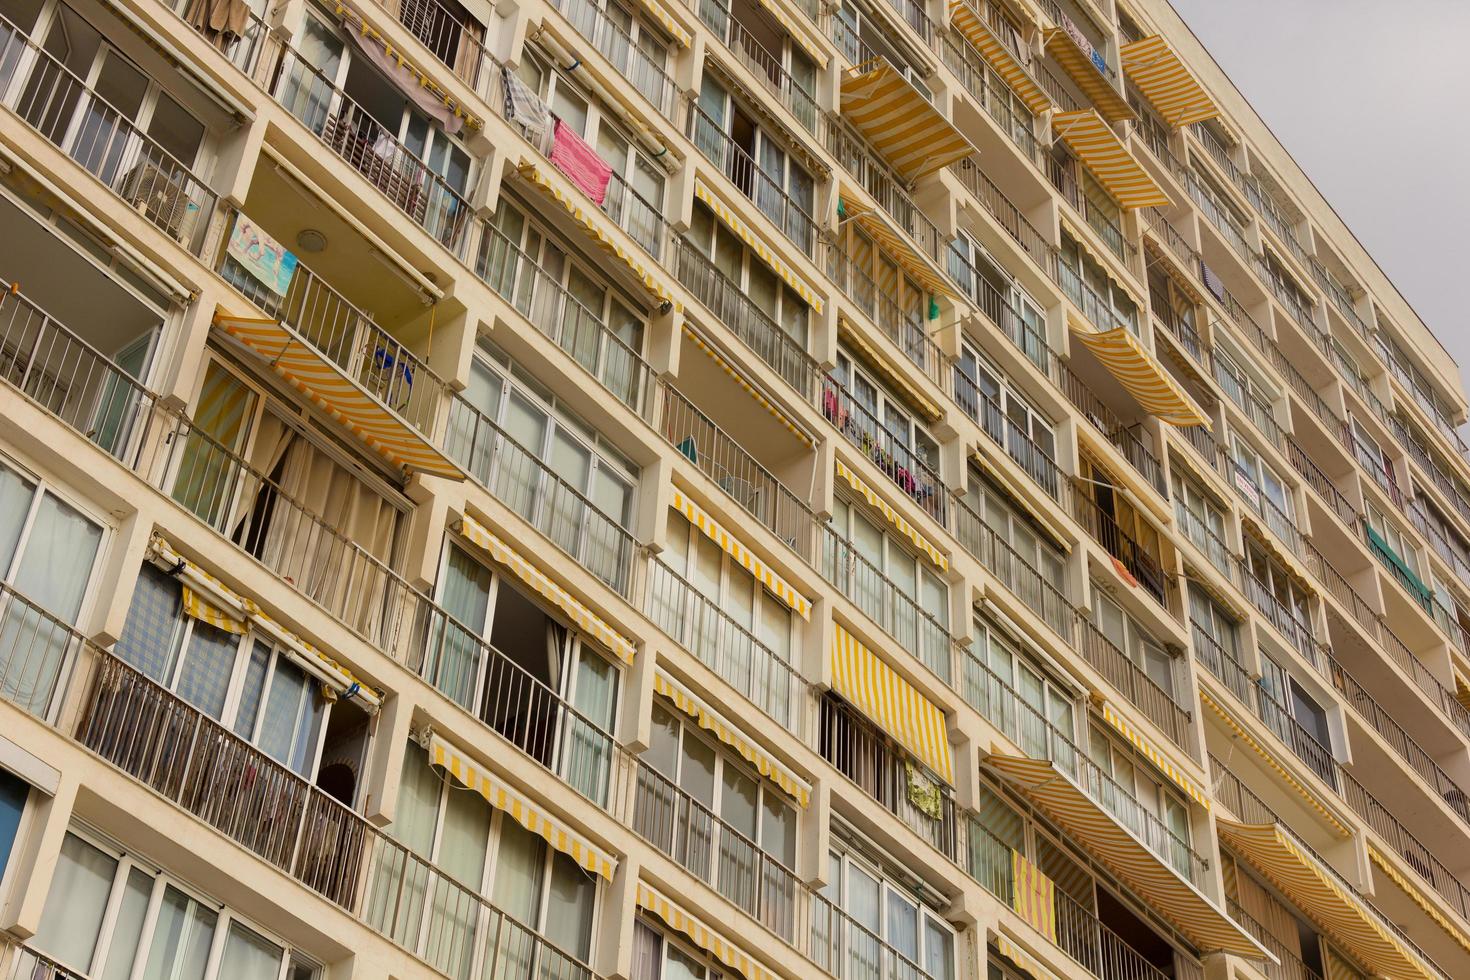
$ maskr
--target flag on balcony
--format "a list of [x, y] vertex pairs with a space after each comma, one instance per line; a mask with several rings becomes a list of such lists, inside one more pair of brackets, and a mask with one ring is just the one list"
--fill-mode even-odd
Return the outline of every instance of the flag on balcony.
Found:
[[1019, 853], [1012, 851], [1013, 873], [1013, 908], [1022, 919], [1053, 941], [1057, 939], [1055, 895], [1055, 884], [1041, 869]]
[[599, 206], [603, 205], [611, 175], [611, 167], [570, 127], [563, 120], [557, 119], [554, 128], [550, 160], [575, 185]]
[[502, 83], [504, 91], [504, 112], [507, 120], [519, 125], [527, 139], [544, 155], [550, 152], [549, 140], [552, 134], [553, 120], [550, 111], [542, 99], [509, 67], [502, 67]]
[[242, 213], [237, 213], [226, 247], [227, 255], [250, 275], [279, 296], [286, 296], [298, 262], [297, 257], [257, 226]]

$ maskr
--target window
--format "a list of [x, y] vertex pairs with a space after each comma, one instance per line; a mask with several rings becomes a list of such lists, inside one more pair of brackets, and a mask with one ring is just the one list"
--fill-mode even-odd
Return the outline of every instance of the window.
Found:
[[1083, 503], [1079, 510], [1087, 530], [1161, 605], [1165, 602], [1165, 582], [1159, 533], [1130, 495], [1119, 487], [1112, 474], [1086, 455], [1079, 457], [1079, 493], [1076, 499]]
[[444, 549], [436, 594], [449, 617], [431, 623], [422, 676], [595, 803], [605, 800], [611, 775], [613, 730], [620, 672], [591, 642], [451, 540]]
[[1152, 313], [1163, 323], [1170, 333], [1184, 340], [1192, 354], [1198, 358], [1201, 354], [1195, 320], [1196, 318], [1194, 301], [1159, 264], [1150, 263], [1147, 276]]
[[1172, 699], [1176, 692], [1175, 661], [1166, 649], [1148, 633], [1098, 586], [1092, 587], [1094, 623], [1102, 634], [1120, 650]]
[[1236, 468], [1236, 486], [1244, 498], [1264, 519], [1268, 527], [1295, 552], [1299, 547], [1299, 540], [1294, 521], [1294, 507], [1289, 486], [1253, 447], [1237, 434], [1232, 434], [1231, 444]]
[[912, 361], [927, 372], [936, 371], [940, 365], [929, 363], [933, 346], [928, 333], [932, 304], [938, 302], [897, 260], [856, 221], [844, 220], [834, 233], [833, 247], [828, 251], [828, 271], [844, 291], [905, 353]]
[[893, 395], [849, 354], [839, 349], [833, 377], [848, 393], [851, 399], [866, 411], [865, 425], [878, 425], [886, 437], [884, 443], [896, 443], [899, 465], [912, 461], [922, 467], [925, 473], [937, 477], [940, 470], [939, 445], [906, 404]]
[[1057, 497], [1060, 485], [1060, 472], [1055, 462], [1056, 444], [1053, 424], [1031, 405], [979, 349], [964, 341], [956, 367], [972, 384], [959, 386], [956, 397], [961, 406], [1050, 496]]
[[1387, 492], [1397, 497], [1398, 489], [1392, 462], [1357, 418], [1351, 418], [1351, 428], [1356, 458], [1378, 485]]
[[692, 948], [641, 915], [635, 919], [634, 928], [632, 980], [726, 980], [730, 975], [723, 972], [724, 967], [707, 954]]
[[0, 614], [0, 694], [26, 711], [44, 715], [51, 708], [73, 644], [70, 633], [52, 621], [51, 617], [66, 625], [76, 625], [87, 605], [104, 539], [103, 527], [61, 498], [46, 482], [24, 473], [0, 457], [0, 582], [15, 593]]
[[330, 741], [331, 757], [353, 775], [351, 784], [333, 786], [333, 793], [347, 806], [355, 805], [358, 788], [355, 777], [367, 755], [369, 718], [351, 699], [329, 701], [322, 696], [322, 684], [295, 653], [248, 628], [241, 633], [229, 632], [184, 613], [181, 581], [150, 563], [142, 565], [124, 627], [114, 651], [117, 657], [305, 779], [316, 778], [330, 726], [334, 736]]
[[441, 874], [411, 863], [407, 872], [389, 864], [368, 889], [366, 918], [373, 926], [428, 959], [436, 969], [461, 980], [471, 977], [476, 952], [486, 941], [496, 941], [506, 976], [561, 975], [571, 972], [560, 954], [496, 919], [478, 896], [486, 896], [494, 908], [585, 964], [590, 955], [597, 893], [596, 877], [509, 816], [431, 765], [424, 749], [410, 743], [404, 759], [397, 815], [390, 832], [413, 853], [434, 865]]
[[1061, 682], [1006, 631], [984, 618], [976, 618], [973, 657], [985, 670], [968, 671], [966, 698], [1012, 739], [1029, 757], [1054, 760], [1075, 774], [1076, 716], [1077, 696], [1069, 685]]
[[1074, 285], [1071, 291], [1081, 293], [1084, 313], [1102, 330], [1124, 327], [1137, 337], [1140, 331], [1137, 309], [1127, 292], [1088, 253], [1070, 234], [1062, 230], [1060, 256], [1067, 272], [1091, 293], [1091, 296]]
[[950, 275], [981, 308], [986, 316], [1001, 329], [1008, 339], [1030, 359], [1044, 370], [1050, 370], [1050, 353], [1046, 338], [1045, 315], [1042, 307], [987, 249], [968, 233], [962, 230], [951, 244]]
[[[33, 945], [65, 966], [101, 980], [126, 980], [132, 975], [151, 980], [297, 980], [312, 980], [321, 973], [318, 966], [242, 919], [232, 911], [131, 856], [98, 843], [91, 836], [74, 828], [65, 837]], [[216, 960], [209, 955], [221, 938], [221, 954]]]
[[[1370, 499], [1365, 499], [1365, 513], [1371, 544], [1394, 568], [1396, 575], [1414, 590], [1418, 599], [1422, 602], [1427, 601], [1422, 581], [1425, 570], [1419, 551], [1398, 524], [1388, 519], [1385, 513]], [[1378, 541], [1372, 541], [1373, 534], [1378, 537]]]
[[920, 975], [938, 980], [953, 980], [956, 976], [954, 929], [930, 906], [915, 899], [915, 881], [897, 881], [872, 864], [852, 853], [831, 852], [829, 879], [812, 911], [814, 940], [833, 961], [823, 964], [841, 977]]
[[[809, 315], [809, 307], [791, 287], [780, 280], [772, 269], [751, 249], [717, 219], [712, 211], [700, 202], [695, 202], [691, 227], [686, 237], [702, 253], [712, 259], [719, 272], [732, 283], [760, 310], [764, 313], [803, 351], [807, 349]], [[780, 357], [782, 364], [788, 359], [774, 351], [766, 359]]]
[[471, 362], [469, 384], [462, 396], [475, 414], [463, 413], [448, 438], [472, 476], [515, 511], [550, 537], [559, 547], [617, 590], [627, 587], [633, 543], [627, 529], [633, 517], [637, 468], [589, 425], [559, 403], [557, 398], [516, 367], [510, 357], [482, 338]]
[[[1190, 839], [1188, 805], [1181, 793], [1133, 749], [1117, 742], [1096, 722], [1089, 727], [1089, 756], [1101, 771], [1126, 797], [1108, 808], [1112, 814], [1182, 876], [1192, 880], [1193, 872]], [[1100, 791], [1111, 796], [1105, 785]]]
[[1171, 474], [1172, 493], [1176, 519], [1190, 541], [1203, 552], [1218, 570], [1228, 571], [1230, 556], [1224, 540], [1225, 528], [1225, 512], [1212, 495], [1205, 491], [1193, 480], [1182, 475], [1180, 468], [1174, 467]]
[[934, 571], [927, 558], [917, 556], [865, 515], [864, 507], [840, 498], [834, 500], [830, 534], [824, 535], [823, 566], [826, 578], [903, 645], [946, 679], [949, 673], [949, 594], [947, 584]]

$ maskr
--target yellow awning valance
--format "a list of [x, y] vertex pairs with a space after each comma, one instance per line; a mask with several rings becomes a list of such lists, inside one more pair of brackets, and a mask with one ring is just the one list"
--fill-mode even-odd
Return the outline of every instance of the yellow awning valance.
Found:
[[1064, 27], [1053, 27], [1044, 32], [1045, 49], [1067, 73], [1102, 115], [1110, 121], [1130, 120], [1136, 117], [1124, 97], [1095, 66], [1088, 53], [1084, 51]]
[[912, 182], [974, 153], [975, 149], [968, 139], [886, 59], [877, 57], [853, 68], [842, 76], [840, 98], [841, 112], [862, 131], [873, 145], [907, 181]]
[[1055, 113], [1052, 119], [1053, 132], [1067, 143], [1100, 183], [1118, 202], [1122, 208], [1130, 210], [1150, 206], [1170, 206], [1173, 202], [1163, 188], [1130, 152], [1095, 109]]
[[640, 5], [670, 36], [677, 44], [688, 49], [691, 43], [691, 36], [682, 28], [659, 0], [639, 0]]
[[1219, 108], [1161, 35], [1155, 35], [1120, 46], [1121, 62], [1126, 73], [1171, 126], [1184, 126], [1218, 116]]
[[916, 529], [880, 497], [855, 473], [839, 459], [835, 461], [835, 473], [873, 507], [878, 510], [891, 525], [942, 570], [948, 570], [948, 559]]
[[554, 849], [571, 857], [581, 867], [611, 882], [617, 866], [617, 860], [558, 819], [548, 814], [545, 808], [514, 789], [472, 760], [463, 752], [430, 729], [425, 729], [419, 739], [428, 753], [431, 764], [441, 767], [462, 785], [478, 793], [492, 806], [508, 815], [527, 830], [543, 838]]
[[950, 0], [951, 23], [977, 50], [1034, 114], [1039, 114], [1053, 107], [1051, 100], [1010, 48], [1003, 43], [968, 0]]
[[254, 626], [311, 676], [330, 690], [331, 696], [358, 699], [370, 713], [381, 706], [381, 694], [360, 680], [346, 667], [266, 614], [255, 601], [236, 592], [194, 562], [184, 557], [161, 535], [155, 534], [150, 538], [147, 555], [150, 561], [180, 580], [186, 614], [234, 634], [243, 634], [249, 626]]
[[674, 301], [672, 290], [652, 271], [658, 266], [647, 263], [612, 239], [602, 227], [600, 221], [592, 216], [595, 209], [588, 200], [585, 204], [562, 189], [544, 169], [540, 162], [523, 158], [517, 169], [520, 175], [559, 204], [572, 219], [601, 247], [620, 260], [656, 301], [674, 303], [676, 310], [683, 306]]
[[1127, 328], [1121, 327], [1108, 331], [1074, 330], [1077, 339], [1093, 353], [1103, 365], [1136, 400], [1145, 411], [1175, 426], [1202, 426], [1208, 431], [1211, 427], [1209, 419], [1145, 349]]
[[917, 282], [930, 293], [958, 300], [961, 296], [944, 273], [897, 228], [885, 212], [849, 186], [844, 184], [840, 201], [842, 215], [853, 219]]
[[944, 713], [839, 624], [834, 623], [834, 640], [831, 652], [832, 688], [907, 749], [911, 754], [949, 784], [954, 784], [953, 760]]
[[234, 315], [217, 308], [212, 322], [238, 340], [331, 417], [394, 466], [453, 479], [464, 479], [463, 472], [420, 432], [361, 386], [353, 377], [289, 327], [276, 320]]
[[696, 178], [694, 188], [695, 197], [712, 209], [717, 218], [748, 246], [789, 286], [817, 313], [821, 313], [824, 305], [818, 292], [801, 279], [745, 222], [724, 205], [702, 180]]
[[1370, 843], [1367, 848], [1370, 861], [1376, 866], [1432, 920], [1464, 950], [1470, 951], [1470, 935], [1451, 921], [1439, 911], [1435, 900], [1426, 895], [1421, 887], [1400, 873], [1388, 857]]
[[1233, 920], [1083, 791], [1069, 774], [1050, 760], [992, 753], [987, 761], [1044, 809], [1092, 854], [1185, 934], [1203, 952], [1221, 951], [1258, 959], [1264, 952]]
[[993, 941], [998, 951], [1027, 973], [1034, 980], [1059, 980], [1056, 974], [1047, 968], [1019, 943], [1003, 933], [995, 931]]
[[[861, 358], [908, 401], [910, 405], [932, 422], [941, 418], [943, 414], [940, 408], [919, 389], [908, 381], [900, 371], [890, 364], [888, 358], [876, 349], [843, 312], [838, 314], [839, 335]], [[924, 327], [920, 325], [915, 328], [922, 331]]]
[[1140, 310], [1146, 308], [1148, 304], [1139, 302], [1135, 289], [1124, 280], [1117, 270], [1117, 259], [1109, 252], [1101, 252], [1092, 245], [1092, 235], [1082, 231], [1063, 214], [1059, 219], [1062, 230], [1093, 263], [1097, 266], [1113, 285], [1127, 295], [1128, 299]]
[[682, 712], [697, 720], [700, 726], [737, 752], [761, 773], [793, 798], [804, 809], [809, 806], [811, 788], [808, 784], [685, 687], [661, 669], [656, 669], [653, 684], [655, 692], [667, 698]]
[[[1308, 596], [1316, 599], [1320, 594], [1311, 577], [1298, 558], [1278, 542], [1274, 532], [1268, 532], [1257, 519], [1250, 515], [1242, 512], [1241, 525], [1246, 535], [1272, 558]], [[1256, 494], [1261, 493], [1256, 487]]]
[[488, 553], [492, 559], [504, 566], [545, 599], [561, 610], [575, 624], [607, 647], [625, 663], [631, 663], [635, 650], [633, 642], [618, 632], [488, 529], [467, 515], [461, 520], [460, 529], [465, 538]]
[[1319, 813], [1340, 836], [1347, 837], [1351, 833], [1312, 791], [1296, 779], [1294, 775], [1243, 726], [1207, 691], [1202, 688], [1199, 693], [1201, 699], [1221, 720], [1234, 736], [1249, 748], [1291, 788], [1312, 809]]
[[731, 379], [806, 447], [814, 444], [812, 438], [796, 425], [758, 389], [752, 384], [717, 351], [694, 330], [686, 324], [683, 329], [684, 334]]
[[1452, 667], [1455, 681], [1455, 699], [1464, 707], [1470, 710], [1470, 682], [1461, 671]]
[[795, 43], [809, 55], [821, 70], [828, 66], [830, 60], [829, 56], [819, 43], [810, 36], [800, 22], [802, 18], [786, 10], [782, 0], [759, 0], [760, 5], [785, 29]]
[[1207, 795], [1202, 791], [1162, 753], [1141, 734], [1134, 725], [1121, 715], [1111, 703], [1104, 703], [1102, 711], [1103, 719], [1117, 731], [1142, 754], [1164, 775], [1187, 795], [1206, 810], [1210, 809], [1211, 803]]
[[673, 491], [672, 506], [680, 512], [701, 532], [748, 571], [771, 592], [806, 619], [810, 620], [811, 602], [759, 558], [745, 545], [676, 487]]
[[732, 942], [646, 883], [638, 881], [636, 899], [640, 907], [656, 915], [671, 927], [683, 933], [698, 947], [712, 955], [721, 962], [742, 974], [746, 980], [778, 980], [778, 976], [765, 968]]
[[1380, 975], [1400, 979], [1438, 980], [1438, 975], [1390, 929], [1386, 922], [1358, 896], [1326, 865], [1280, 824], [1254, 825], [1219, 819], [1217, 825], [1218, 834], [1347, 950]]

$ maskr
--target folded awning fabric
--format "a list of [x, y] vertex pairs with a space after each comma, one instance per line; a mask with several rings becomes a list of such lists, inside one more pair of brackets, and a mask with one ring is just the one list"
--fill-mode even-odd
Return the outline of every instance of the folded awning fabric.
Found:
[[376, 398], [331, 359], [289, 327], [274, 319], [235, 315], [216, 308], [213, 323], [230, 334], [352, 434], [395, 466], [453, 479], [464, 479], [463, 472], [420, 432]]
[[482, 549], [494, 560], [504, 566], [545, 599], [558, 608], [577, 626], [603, 644], [625, 663], [632, 663], [635, 647], [632, 641], [621, 634], [515, 550], [473, 518], [466, 516], [461, 521], [460, 530], [466, 539]]
[[877, 57], [851, 69], [842, 78], [840, 100], [842, 114], [853, 122], [886, 160], [907, 180], [912, 182], [974, 153], [975, 149], [968, 139], [885, 58]]
[[679, 488], [673, 488], [672, 505], [695, 527], [749, 572], [771, 592], [805, 619], [810, 619], [811, 602], [757, 556], [742, 542], [728, 531], [710, 515], [691, 500]]
[[917, 759], [948, 783], [954, 783], [953, 761], [944, 713], [842, 626], [834, 622], [834, 639], [831, 654], [832, 687], [835, 691], [896, 740]]
[[1010, 48], [997, 35], [968, 0], [950, 0], [951, 23], [980, 53], [1001, 78], [1022, 100], [1033, 113], [1040, 114], [1053, 106], [1051, 100]]
[[432, 764], [444, 769], [464, 786], [478, 793], [492, 806], [508, 815], [527, 830], [543, 838], [554, 849], [571, 857], [581, 867], [611, 882], [617, 866], [617, 860], [559, 819], [548, 813], [545, 807], [517, 791], [432, 730], [427, 729], [419, 736]]
[[1108, 331], [1074, 330], [1075, 337], [1094, 354], [1103, 365], [1136, 400], [1144, 410], [1170, 424], [1181, 427], [1200, 426], [1211, 429], [1210, 420], [1146, 350], [1127, 328], [1121, 327]]
[[1219, 108], [1162, 35], [1154, 35], [1121, 46], [1120, 51], [1124, 71], [1170, 125], [1180, 127], [1212, 118], [1219, 114]]
[[656, 915], [671, 927], [681, 932], [698, 947], [744, 976], [745, 980], [779, 980], [778, 976], [761, 965], [737, 945], [646, 883], [640, 881], [637, 886], [636, 898], [638, 906]]

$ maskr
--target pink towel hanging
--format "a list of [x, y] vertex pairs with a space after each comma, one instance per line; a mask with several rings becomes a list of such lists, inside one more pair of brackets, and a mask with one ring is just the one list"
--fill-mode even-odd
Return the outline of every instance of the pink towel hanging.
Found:
[[607, 187], [611, 177], [611, 168], [581, 137], [559, 118], [555, 124], [553, 142], [550, 159], [575, 185], [583, 191], [600, 207], [604, 203]]

